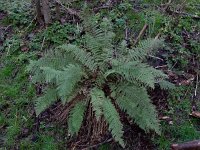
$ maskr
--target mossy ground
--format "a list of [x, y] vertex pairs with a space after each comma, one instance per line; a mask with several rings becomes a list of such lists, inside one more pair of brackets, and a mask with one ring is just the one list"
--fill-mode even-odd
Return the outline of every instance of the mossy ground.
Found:
[[[39, 29], [33, 20], [34, 16], [22, 3], [15, 3], [19, 5], [6, 5], [10, 9], [5, 10], [5, 7], [0, 7], [1, 15], [0, 25], [1, 29], [0, 46], [0, 149], [46, 149], [44, 150], [62, 149], [66, 147], [67, 139], [67, 133], [65, 127], [43, 119], [38, 130], [37, 121], [34, 112], [34, 99], [37, 95], [36, 85], [30, 85], [30, 75], [26, 72], [26, 67], [30, 59], [36, 59], [46, 50], [64, 43], [79, 42], [77, 32], [77, 24], [67, 23], [63, 24], [56, 22], [45, 29]], [[161, 99], [162, 106], [165, 105], [164, 109], [158, 113], [170, 117], [172, 122], [165, 121], [161, 121], [162, 132], [161, 136], [151, 136], [151, 142], [154, 148], [161, 149], [169, 149], [170, 144], [192, 140], [200, 138], [200, 119], [190, 117], [189, 115], [194, 108], [198, 111], [200, 108], [200, 101], [199, 96], [194, 97], [197, 73], [199, 75], [200, 50], [198, 33], [200, 28], [200, 23], [198, 19], [195, 19], [190, 16], [174, 15], [161, 10], [160, 4], [168, 3], [163, 0], [145, 1], [133, 3], [126, 1], [114, 7], [110, 10], [102, 10], [96, 14], [96, 20], [100, 19], [106, 15], [110, 18], [114, 24], [114, 28], [116, 35], [116, 41], [122, 40], [125, 36], [124, 32], [128, 27], [129, 35], [127, 40], [132, 43], [132, 39], [135, 39], [145, 23], [149, 25], [148, 29], [145, 33], [144, 37], [155, 37], [159, 32], [166, 42], [166, 48], [158, 53], [158, 57], [162, 58], [164, 62], [155, 61], [153, 64], [157, 66], [165, 66], [175, 75], [171, 79], [175, 84], [179, 85], [175, 90], [169, 91], [167, 95]], [[171, 10], [178, 10], [181, 6], [181, 11], [194, 15], [199, 15], [199, 0], [191, 0], [184, 3], [177, 1], [177, 5], [170, 5]], [[114, 147], [107, 144], [105, 144], [98, 149], [108, 149]], [[189, 81], [192, 75], [193, 79], [185, 85], [185, 81]], [[145, 138], [149, 139], [149, 136], [142, 136], [146, 142]], [[94, 2], [91, 6], [99, 4]], [[131, 145], [138, 148], [138, 145]], [[8, 13], [4, 13], [8, 10]]]

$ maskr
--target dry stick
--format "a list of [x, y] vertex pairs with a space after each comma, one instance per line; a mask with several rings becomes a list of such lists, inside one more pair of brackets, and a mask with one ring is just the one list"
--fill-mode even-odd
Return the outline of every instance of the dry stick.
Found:
[[183, 16], [184, 17], [190, 17], [194, 19], [200, 19], [200, 16], [191, 14], [189, 13], [182, 12], [170, 10], [172, 13], [179, 14]]
[[194, 140], [196, 141], [192, 141], [180, 144], [172, 144], [171, 147], [172, 150], [199, 150], [200, 148], [200, 140]]
[[44, 36], [42, 43], [40, 51], [41, 50], [42, 51], [44, 45], [45, 39], [45, 38]]
[[108, 9], [114, 7], [111, 5], [106, 5], [102, 6], [93, 8], [93, 11], [96, 12], [97, 12], [102, 9]]
[[163, 59], [152, 55], [148, 55], [148, 57], [154, 58], [159, 60], [164, 61]]
[[197, 72], [196, 84], [194, 96], [196, 97], [197, 95], [198, 83], [198, 74]]
[[156, 35], [155, 39], [158, 39], [160, 37], [161, 33], [160, 32]]
[[68, 13], [71, 15], [74, 15], [80, 18], [80, 12], [79, 12], [76, 10], [69, 8], [68, 9], [65, 5], [61, 4], [63, 3], [59, 1], [61, 0], [55, 0], [56, 2], [57, 3], [63, 7], [67, 12]]
[[164, 10], [166, 10], [169, 6], [171, 4], [172, 0], [170, 0], [165, 4], [163, 5], [165, 5]]
[[148, 27], [148, 26], [149, 25], [145, 24], [139, 34], [135, 41], [134, 40], [134, 45], [136, 45], [139, 41], [139, 40], [144, 34], [144, 33]]
[[198, 118], [200, 118], [200, 112], [194, 111], [190, 114], [190, 116]]

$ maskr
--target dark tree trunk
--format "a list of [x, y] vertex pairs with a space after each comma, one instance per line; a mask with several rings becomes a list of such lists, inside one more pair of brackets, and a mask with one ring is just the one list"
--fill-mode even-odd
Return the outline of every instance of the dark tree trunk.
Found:
[[43, 13], [45, 24], [47, 25], [51, 23], [51, 16], [49, 4], [49, 0], [42, 0], [42, 2]]
[[41, 9], [40, 0], [34, 0], [36, 9], [37, 20], [39, 24], [43, 24], [43, 17]]
[[61, 18], [60, 17], [61, 13], [60, 9], [60, 5], [57, 1], [55, 5], [56, 5], [56, 18], [59, 22]]

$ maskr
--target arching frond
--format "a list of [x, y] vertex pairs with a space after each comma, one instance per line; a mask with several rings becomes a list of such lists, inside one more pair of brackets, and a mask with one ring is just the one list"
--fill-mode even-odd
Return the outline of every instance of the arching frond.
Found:
[[167, 77], [162, 72], [155, 69], [147, 65], [148, 64], [141, 63], [137, 61], [133, 61], [129, 62], [120, 64], [122, 63], [120, 63], [114, 67], [112, 68], [114, 69], [109, 70], [105, 73], [105, 77], [106, 77], [111, 74], [116, 73], [121, 75], [128, 81], [132, 83], [135, 83], [135, 81], [138, 81], [138, 83], [141, 83], [152, 88], [154, 88], [155, 81], [157, 77]]
[[76, 104], [72, 110], [71, 109], [68, 121], [68, 129], [70, 134], [75, 135], [73, 134], [78, 134], [79, 131], [81, 127], [82, 121], [83, 123], [85, 108], [86, 110], [86, 104], [83, 102], [81, 101], [77, 103]]
[[59, 46], [59, 49], [63, 49], [64, 50], [68, 53], [71, 54], [74, 59], [81, 62], [83, 66], [84, 66], [88, 67], [91, 71], [95, 71], [97, 69], [97, 65], [94, 58], [93, 57], [90, 52], [87, 52], [81, 49], [75, 45], [69, 44], [65, 44], [61, 46]]
[[146, 90], [144, 88], [138, 87], [128, 84], [120, 84], [116, 87], [113, 87], [112, 91], [115, 92], [111, 95], [115, 96], [117, 104], [119, 105], [121, 109], [125, 111], [128, 115], [134, 119], [135, 123], [139, 125], [139, 127], [145, 130], [146, 131], [153, 130], [158, 133], [160, 133], [159, 126], [159, 122], [158, 122], [156, 113], [154, 105], [151, 102], [148, 95]]
[[103, 112], [105, 119], [108, 123], [110, 132], [111, 132], [113, 137], [114, 137], [115, 141], [119, 142], [119, 144], [123, 147], [125, 146], [124, 142], [122, 138], [123, 134], [123, 126], [120, 120], [120, 117], [115, 107], [111, 102], [111, 100], [107, 99], [105, 100], [104, 101], [102, 106], [103, 108]]
[[56, 101], [57, 101], [57, 94], [56, 89], [52, 89], [50, 88], [46, 90], [45, 93], [46, 94], [42, 94], [44, 95], [40, 97], [36, 100], [35, 105], [36, 115], [38, 115], [46, 109]]
[[102, 114], [102, 105], [105, 99], [105, 95], [103, 91], [95, 87], [95, 88], [92, 89], [90, 93], [91, 98], [91, 102], [93, 110], [95, 111], [95, 115], [98, 121]]
[[164, 40], [156, 39], [145, 39], [147, 40], [142, 40], [137, 47], [136, 47], [132, 49], [130, 49], [129, 53], [131, 61], [132, 60], [141, 60], [145, 58], [146, 57], [148, 57], [148, 55], [154, 53], [157, 49], [162, 47], [164, 42], [162, 41]]
[[168, 90], [176, 88], [175, 87], [175, 85], [174, 84], [169, 82], [170, 81], [163, 80], [158, 83], [159, 84], [161, 89]]
[[58, 94], [64, 104], [67, 101], [72, 92], [79, 81], [81, 81], [82, 76], [83, 78], [84, 73], [81, 67], [77, 65], [71, 64], [70, 64], [65, 68], [64, 68], [59, 77], [59, 79], [57, 79], [57, 88]]

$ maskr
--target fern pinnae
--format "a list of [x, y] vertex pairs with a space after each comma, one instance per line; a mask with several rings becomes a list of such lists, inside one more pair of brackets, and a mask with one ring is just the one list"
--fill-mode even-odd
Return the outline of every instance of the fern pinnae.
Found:
[[57, 101], [57, 93], [56, 89], [49, 88], [44, 92], [46, 93], [42, 95], [44, 96], [39, 97], [36, 101], [35, 105], [36, 115], [38, 115], [46, 109], [52, 104], [56, 101]]
[[149, 54], [155, 53], [155, 52], [158, 48], [162, 47], [163, 43], [163, 40], [157, 39], [149, 39], [151, 38], [144, 40], [139, 43], [138, 46], [132, 49], [130, 49], [129, 54], [131, 58], [131, 59], [136, 60], [142, 60], [147, 57], [148, 57]]
[[125, 111], [128, 115], [134, 119], [135, 123], [137, 123], [140, 127], [146, 131], [149, 131], [150, 129], [155, 131], [158, 133], [160, 133], [159, 127], [159, 123], [157, 117], [156, 119], [156, 114], [154, 105], [151, 102], [148, 95], [146, 90], [144, 88], [135, 86], [134, 85], [126, 84], [123, 83], [118, 85], [117, 88], [113, 87], [112, 90], [112, 92], [119, 94], [115, 96], [114, 94], [116, 101], [120, 108]]
[[60, 76], [58, 80], [57, 81], [57, 88], [58, 94], [61, 98], [62, 102], [65, 103], [68, 99], [71, 93], [74, 89], [78, 82], [81, 81], [82, 76], [84, 76], [84, 72], [80, 66], [72, 64], [70, 64], [65, 68], [64, 67], [63, 71]]
[[81, 62], [82, 64], [83, 65], [87, 67], [92, 71], [95, 71], [97, 69], [97, 65], [94, 59], [90, 53], [88, 52], [86, 52], [78, 47], [74, 45], [70, 44], [65, 44], [61, 46], [60, 45], [59, 49], [63, 49], [64, 50], [70, 54], [72, 54], [72, 55], [76, 60]]
[[161, 89], [168, 90], [174, 89], [175, 87], [176, 86], [172, 83], [168, 81], [164, 80], [163, 80], [159, 82], [158, 83]]
[[75, 104], [75, 105], [70, 112], [70, 114], [68, 120], [68, 127], [69, 133], [73, 136], [74, 134], [78, 134], [79, 131], [81, 127], [84, 117], [84, 113], [86, 109], [86, 103], [82, 101], [79, 101], [79, 102]]
[[49, 83], [53, 81], [55, 79], [56, 81], [59, 77], [59, 76], [62, 72], [63, 71], [56, 70], [52, 68], [48, 67], [40, 67], [40, 68], [43, 72], [45, 76], [46, 82]]
[[115, 141], [119, 142], [119, 143], [124, 149], [125, 145], [123, 139], [122, 140], [123, 134], [123, 126], [120, 120], [120, 117], [115, 107], [112, 103], [110, 99], [105, 99], [102, 106], [103, 110], [103, 114], [105, 118], [106, 122], [108, 122], [110, 132], [111, 132], [113, 137], [115, 140]]
[[105, 96], [103, 91], [95, 87], [95, 88], [92, 89], [90, 93], [91, 99], [92, 109], [94, 110], [96, 118], [97, 118], [98, 121], [100, 117], [101, 117], [102, 113], [102, 105], [105, 99]]

